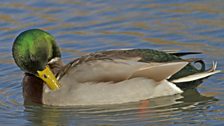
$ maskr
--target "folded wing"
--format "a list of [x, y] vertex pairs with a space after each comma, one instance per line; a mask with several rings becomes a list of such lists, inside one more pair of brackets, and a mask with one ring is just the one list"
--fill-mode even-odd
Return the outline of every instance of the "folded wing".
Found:
[[149, 66], [148, 67], [144, 67], [139, 69], [132, 74], [129, 78], [129, 79], [139, 77], [143, 77], [155, 80], [156, 81], [161, 81], [167, 79], [171, 76], [179, 71], [189, 63], [187, 62], [173, 62], [169, 63], [158, 63], [152, 64], [154, 63], [149, 64]]

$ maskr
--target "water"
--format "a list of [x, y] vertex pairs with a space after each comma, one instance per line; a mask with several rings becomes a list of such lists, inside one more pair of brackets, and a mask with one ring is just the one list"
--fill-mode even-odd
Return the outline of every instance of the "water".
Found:
[[171, 0], [167, 1], [157, 0], [134, 0], [130, 1], [126, 0], [110, 0], [106, 1], [102, 0], [81, 1], [63, 0], [52, 0], [44, 1], [32, 0], [28, 1], [24, 0], [1, 0], [0, 9], [0, 95], [0, 122], [1, 126], [22, 125], [50, 125], [79, 125], [83, 126], [90, 125], [104, 126], [125, 125], [131, 126], [150, 125], [224, 125], [224, 92], [223, 73], [218, 74], [204, 81], [196, 90], [190, 89], [181, 95], [159, 98], [135, 103], [131, 103], [119, 105], [101, 106], [73, 107], [56, 107], [41, 105], [29, 105], [25, 106], [23, 102], [21, 81], [23, 74], [14, 63], [11, 54], [11, 48], [14, 38], [21, 32], [27, 29], [36, 28], [40, 28], [46, 30], [55, 36], [63, 52], [63, 59], [66, 63], [70, 61], [74, 58], [87, 53], [101, 50], [123, 48], [149, 48], [170, 50], [171, 49], [185, 51], [201, 51], [205, 55], [197, 55], [207, 62], [206, 66], [210, 66], [213, 60], [218, 62], [218, 69], [223, 69], [224, 65], [223, 53], [224, 49], [224, 4], [222, 0], [216, 0], [212, 1], [208, 0]]

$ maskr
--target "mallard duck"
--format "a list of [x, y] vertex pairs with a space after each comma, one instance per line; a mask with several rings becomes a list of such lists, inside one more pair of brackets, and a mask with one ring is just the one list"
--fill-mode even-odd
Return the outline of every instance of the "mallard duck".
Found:
[[[120, 104], [121, 103], [134, 102], [147, 99], [171, 95], [179, 94], [183, 92], [180, 83], [192, 82], [206, 78], [220, 71], [216, 70], [216, 62], [210, 69], [205, 70], [204, 62], [199, 59], [182, 59], [181, 56], [191, 54], [196, 54], [199, 52], [184, 52], [182, 53], [166, 51], [160, 51], [149, 49], [135, 49], [117, 50], [101, 51], [82, 56], [65, 65], [63, 63], [61, 59], [61, 52], [53, 36], [45, 31], [38, 29], [32, 29], [20, 33], [16, 38], [13, 45], [12, 52], [15, 62], [21, 70], [25, 72], [25, 75], [23, 81], [23, 93], [25, 102], [31, 102], [59, 106], [86, 105]], [[195, 67], [191, 62], [198, 62], [202, 65], [201, 69]]]

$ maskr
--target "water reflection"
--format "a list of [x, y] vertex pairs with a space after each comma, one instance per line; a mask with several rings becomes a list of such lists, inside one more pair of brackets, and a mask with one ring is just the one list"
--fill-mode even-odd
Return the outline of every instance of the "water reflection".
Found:
[[195, 89], [188, 89], [183, 94], [179, 95], [157, 98], [143, 101], [135, 103], [131, 103], [116, 105], [98, 106], [76, 107], [57, 107], [41, 105], [34, 105], [36, 104], [29, 105], [25, 105], [25, 117], [30, 124], [35, 124], [43, 126], [50, 125], [48, 126], [61, 125], [77, 125], [81, 124], [90, 125], [120, 125], [124, 124], [125, 125], [128, 121], [128, 125], [149, 124], [156, 124], [156, 122], [160, 122], [160, 124], [172, 124], [172, 120], [180, 120], [184, 119], [186, 121], [190, 121], [187, 116], [196, 116], [194, 115], [189, 115], [185, 113], [192, 113], [197, 110], [198, 112], [203, 111], [209, 107], [209, 105], [219, 100], [215, 99], [217, 98], [203, 96]]

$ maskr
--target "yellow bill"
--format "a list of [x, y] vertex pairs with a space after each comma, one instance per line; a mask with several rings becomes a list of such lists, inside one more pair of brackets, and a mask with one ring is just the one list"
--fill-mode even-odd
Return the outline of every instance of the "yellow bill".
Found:
[[45, 69], [41, 71], [37, 71], [38, 74], [37, 77], [41, 78], [47, 85], [51, 90], [56, 90], [60, 88], [60, 85], [58, 81], [48, 66], [47, 65]]

